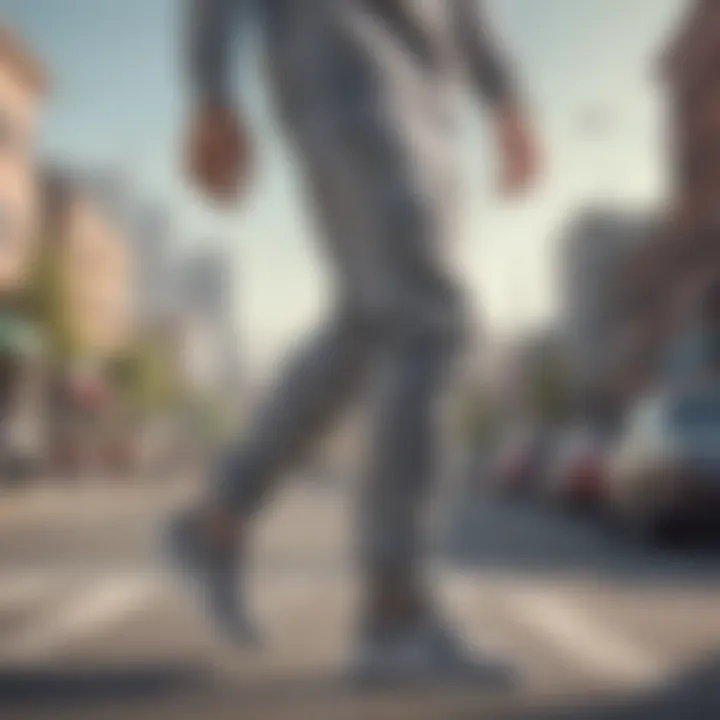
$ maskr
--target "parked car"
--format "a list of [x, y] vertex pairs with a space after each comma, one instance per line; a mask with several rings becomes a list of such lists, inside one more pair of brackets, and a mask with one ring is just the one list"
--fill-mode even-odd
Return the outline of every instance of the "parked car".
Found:
[[588, 427], [576, 427], [565, 433], [558, 441], [545, 478], [545, 489], [547, 497], [554, 503], [561, 506], [585, 509], [594, 509], [602, 507], [607, 489], [607, 439], [598, 432]]
[[491, 469], [491, 480], [493, 487], [502, 493], [512, 495], [530, 493], [540, 488], [543, 475], [548, 446], [547, 437], [539, 431], [528, 429], [524, 429], [511, 433], [498, 452]]
[[720, 528], [720, 388], [699, 388], [694, 390], [666, 391], [642, 400], [630, 415], [626, 431], [616, 448], [610, 463], [608, 507], [612, 519], [639, 536], [652, 540], [668, 540], [679, 537], [679, 533], [698, 528], [713, 530]]

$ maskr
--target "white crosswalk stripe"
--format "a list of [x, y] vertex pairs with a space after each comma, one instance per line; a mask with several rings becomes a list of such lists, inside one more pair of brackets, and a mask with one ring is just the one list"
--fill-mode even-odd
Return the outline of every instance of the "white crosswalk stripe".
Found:
[[29, 603], [44, 596], [54, 585], [54, 579], [44, 574], [22, 574], [16, 575], [5, 574], [0, 576], [0, 614]]
[[[443, 597], [468, 633], [471, 642], [516, 661], [527, 674], [548, 672], [549, 658], [555, 658], [570, 674], [618, 683], [642, 684], [662, 679], [668, 666], [617, 628], [609, 619], [592, 615], [570, 596], [539, 581], [505, 581], [483, 575], [482, 579], [453, 574], [443, 576]], [[188, 616], [178, 612], [174, 588], [164, 577], [151, 573], [125, 573], [100, 572], [74, 577], [38, 572], [0, 573], [0, 660], [3, 664], [41, 660], [56, 660], [71, 650], [81, 655], [86, 646], [100, 647], [114, 633], [124, 634], [125, 628], [135, 628], [138, 643], [144, 640], [142, 628], [155, 611], [175, 634], [188, 632]], [[315, 645], [320, 653], [325, 639], [334, 653], [345, 645], [334, 640], [345, 632], [352, 596], [346, 575], [316, 579], [299, 574], [288, 577], [260, 573], [254, 580], [262, 622], [278, 634], [278, 652], [286, 667], [311, 662], [306, 653], [293, 649]], [[27, 621], [15, 627], [3, 623], [3, 614], [26, 603], [33, 603]], [[151, 642], [164, 642], [162, 634]]]
[[511, 595], [507, 600], [515, 618], [532, 632], [539, 634], [558, 650], [562, 651], [602, 678], [630, 684], [659, 682], [669, 673], [669, 667], [654, 654], [645, 650], [629, 638], [619, 634], [611, 627], [594, 618], [567, 599], [551, 591], [535, 590], [527, 593]]
[[61, 651], [68, 646], [102, 633], [112, 626], [132, 618], [157, 596], [157, 587], [146, 578], [103, 576], [78, 582], [59, 574], [43, 573], [27, 573], [9, 581], [7, 577], [1, 578], [4, 590], [0, 592], [0, 616], [12, 604], [34, 600], [42, 607], [40, 614], [18, 628], [12, 628], [0, 641], [0, 660], [29, 661], [39, 659]]

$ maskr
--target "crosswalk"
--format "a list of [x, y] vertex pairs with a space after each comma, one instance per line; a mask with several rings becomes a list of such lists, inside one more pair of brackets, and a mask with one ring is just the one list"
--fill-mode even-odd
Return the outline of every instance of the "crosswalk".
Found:
[[[0, 571], [0, 668], [32, 663], [100, 663], [121, 658], [126, 662], [153, 653], [175, 658], [198, 654], [222, 664], [228, 650], [214, 641], [167, 576], [155, 572], [98, 570], [80, 573], [22, 569]], [[660, 682], [693, 660], [692, 652], [676, 653], [670, 641], [664, 644], [660, 629], [671, 626], [673, 613], [657, 617], [657, 631], [638, 633], [630, 616], [616, 618], [611, 598], [598, 609], [584, 602], [585, 593], [560, 581], [514, 577], [475, 577], [445, 571], [441, 584], [444, 599], [472, 642], [509, 656], [523, 669], [530, 685], [649, 685]], [[272, 631], [269, 647], [261, 661], [268, 673], [314, 667], [337, 667], [346, 653], [350, 635], [354, 592], [349, 577], [310, 578], [299, 573], [267, 574], [256, 577], [253, 598], [261, 624]], [[707, 627], [700, 633], [708, 644], [711, 640]], [[641, 599], [637, 598], [637, 612], [643, 612]]]

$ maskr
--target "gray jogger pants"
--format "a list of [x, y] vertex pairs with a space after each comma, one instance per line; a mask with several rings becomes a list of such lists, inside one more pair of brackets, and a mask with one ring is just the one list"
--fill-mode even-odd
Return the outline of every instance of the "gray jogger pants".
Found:
[[332, 320], [295, 355], [271, 394], [244, 442], [231, 450], [221, 468], [218, 487], [221, 500], [246, 515], [255, 511], [282, 471], [319, 437], [351, 400], [360, 383], [371, 380], [372, 435], [362, 524], [362, 547], [370, 572], [413, 573], [418, 554], [419, 514], [436, 465], [440, 437], [436, 427], [438, 406], [463, 325], [460, 293], [446, 265], [447, 247], [456, 215], [442, 173], [426, 167], [390, 114], [368, 102], [336, 113], [291, 106], [298, 88], [279, 80], [280, 100], [290, 135], [317, 214], [318, 226], [335, 271], [337, 310]]

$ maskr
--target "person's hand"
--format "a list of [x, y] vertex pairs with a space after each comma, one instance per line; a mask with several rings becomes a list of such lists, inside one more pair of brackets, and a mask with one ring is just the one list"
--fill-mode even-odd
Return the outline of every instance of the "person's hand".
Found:
[[223, 203], [228, 203], [238, 198], [247, 186], [251, 173], [251, 138], [245, 122], [232, 108], [220, 105], [202, 105], [195, 113], [192, 119], [187, 144], [187, 170], [191, 178], [201, 190], [213, 200]]
[[503, 195], [516, 196], [530, 189], [538, 177], [540, 170], [540, 152], [535, 136], [524, 114], [518, 109], [513, 107], [499, 109], [495, 117], [495, 126], [501, 161], [500, 182], [500, 190]]

